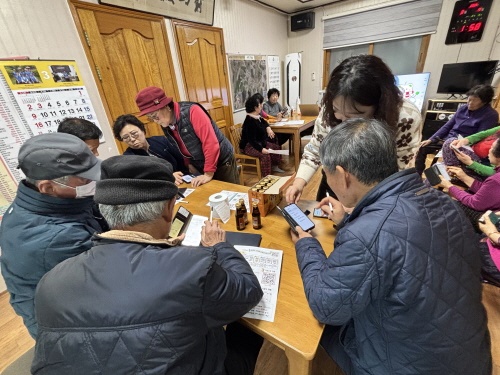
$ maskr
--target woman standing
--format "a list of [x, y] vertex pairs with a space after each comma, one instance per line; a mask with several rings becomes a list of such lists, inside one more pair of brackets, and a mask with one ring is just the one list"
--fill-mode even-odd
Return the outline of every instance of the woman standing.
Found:
[[[323, 100], [323, 106], [315, 124], [311, 140], [305, 147], [303, 156], [294, 183], [287, 189], [286, 198], [289, 203], [298, 202], [304, 188], [321, 164], [319, 157], [319, 148], [322, 141], [332, 128], [348, 118], [361, 118], [381, 120], [394, 130], [396, 137], [398, 164], [400, 170], [410, 167], [420, 142], [421, 136], [421, 113], [411, 102], [404, 100], [401, 93], [395, 83], [394, 77], [390, 69], [379, 57], [372, 55], [360, 55], [345, 59], [331, 74]], [[327, 184], [324, 173], [317, 196], [317, 200], [324, 198], [327, 190], [333, 195]]]
[[164, 136], [155, 136], [146, 138], [146, 130], [144, 124], [133, 115], [127, 114], [118, 117], [115, 121], [113, 128], [114, 135], [117, 140], [125, 142], [129, 147], [125, 150], [124, 155], [132, 155], [151, 156], [161, 158], [166, 160], [172, 165], [176, 184], [182, 183], [182, 177], [184, 173], [189, 173], [184, 163], [184, 159], [179, 150], [174, 150], [170, 145]]
[[257, 96], [253, 94], [245, 103], [245, 107], [247, 114], [243, 124], [241, 141], [239, 146], [243, 153], [250, 156], [259, 157], [261, 164], [261, 169], [264, 176], [270, 175], [272, 171], [280, 173], [285, 172], [277, 166], [281, 161], [281, 155], [275, 154], [271, 154], [269, 150], [280, 150], [281, 148], [276, 142], [275, 134], [267, 122], [260, 115], [262, 108], [262, 104]]

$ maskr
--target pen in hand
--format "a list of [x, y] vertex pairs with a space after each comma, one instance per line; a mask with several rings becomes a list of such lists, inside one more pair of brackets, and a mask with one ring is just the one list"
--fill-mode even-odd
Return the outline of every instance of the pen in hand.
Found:
[[[330, 210], [333, 214], [333, 208], [331, 202], [328, 202], [329, 208], [330, 206]], [[327, 197], [331, 197], [330, 196], [328, 192], [327, 190], [326, 195]]]
[[213, 207], [211, 207], [210, 216], [210, 220], [209, 218], [210, 222], [211, 223], [212, 223], [213, 213]]

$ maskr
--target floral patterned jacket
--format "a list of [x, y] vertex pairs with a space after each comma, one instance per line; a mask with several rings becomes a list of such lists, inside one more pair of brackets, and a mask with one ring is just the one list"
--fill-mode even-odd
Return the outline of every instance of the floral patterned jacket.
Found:
[[[422, 117], [420, 112], [415, 105], [404, 99], [400, 112], [396, 142], [397, 143], [398, 164], [400, 171], [414, 166], [414, 157], [418, 149], [421, 139], [422, 121]], [[322, 141], [332, 128], [323, 122], [323, 107], [315, 123], [314, 128], [310, 142], [305, 146], [304, 151], [296, 177], [301, 178], [308, 182], [312, 177], [321, 164], [319, 156], [319, 149]]]

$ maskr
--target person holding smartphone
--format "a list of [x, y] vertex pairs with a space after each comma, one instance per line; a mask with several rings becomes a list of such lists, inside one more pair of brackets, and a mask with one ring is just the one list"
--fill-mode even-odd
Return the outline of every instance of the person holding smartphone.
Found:
[[447, 139], [455, 139], [460, 135], [465, 137], [481, 131], [489, 129], [496, 126], [499, 120], [499, 115], [490, 104], [494, 96], [494, 91], [492, 87], [488, 85], [478, 85], [471, 88], [467, 93], [467, 104], [460, 106], [451, 119], [427, 140], [421, 142], [420, 147], [415, 162], [417, 173], [422, 174], [425, 167], [425, 161], [428, 154], [437, 152]]
[[[499, 219], [500, 212], [492, 213], [483, 216], [484, 220], [480, 220], [479, 227], [484, 235], [480, 242], [480, 246], [482, 263], [482, 273], [484, 278], [498, 286], [500, 286], [500, 244]], [[492, 217], [495, 219], [496, 223], [492, 222]]]
[[[327, 256], [318, 240], [297, 226], [297, 234], [291, 233], [295, 246], [298, 264], [309, 305], [314, 315], [325, 327], [320, 344], [346, 374], [430, 374], [454, 373], [491, 375], [491, 352], [485, 312], [481, 302], [480, 263], [478, 244], [471, 227], [460, 210], [446, 195], [425, 186], [420, 177], [411, 169], [398, 172], [397, 153], [393, 133], [385, 123], [371, 119], [350, 119], [334, 127], [321, 143], [320, 156], [328, 184], [339, 199], [325, 198], [318, 204], [338, 224], [333, 251]], [[436, 345], [446, 337], [446, 345]], [[343, 207], [354, 207], [349, 213]]]
[[490, 165], [488, 158], [488, 153], [492, 145], [500, 134], [500, 126], [499, 126], [483, 131], [482, 131], [461, 139], [452, 138], [447, 140], [443, 145], [443, 162], [448, 166], [454, 166], [461, 167], [467, 175], [483, 180], [487, 177], [492, 176], [495, 172], [494, 167]]
[[493, 144], [489, 151], [488, 157], [490, 162], [495, 167], [495, 174], [482, 181], [469, 176], [459, 167], [448, 167], [447, 170], [451, 177], [455, 177], [462, 181], [467, 186], [469, 191], [465, 191], [460, 189], [447, 180], [441, 179], [439, 186], [448, 189], [449, 194], [464, 205], [476, 211], [496, 210], [500, 210], [500, 173], [500, 143], [498, 138]]

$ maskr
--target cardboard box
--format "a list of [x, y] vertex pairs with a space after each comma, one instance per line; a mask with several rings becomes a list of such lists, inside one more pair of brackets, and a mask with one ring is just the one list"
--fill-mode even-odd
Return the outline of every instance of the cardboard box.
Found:
[[[277, 206], [280, 202], [287, 189], [292, 183], [295, 177], [295, 173], [294, 175], [281, 177], [277, 176], [269, 175], [263, 178], [249, 189], [248, 193], [250, 206], [253, 202], [258, 201], [258, 206], [261, 216], [265, 216]], [[262, 188], [258, 189], [258, 185], [262, 186]], [[263, 186], [264, 182], [267, 186]]]

